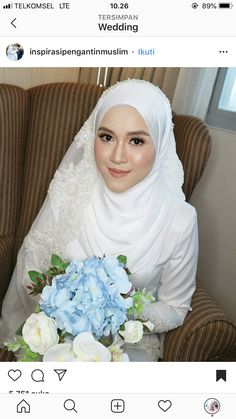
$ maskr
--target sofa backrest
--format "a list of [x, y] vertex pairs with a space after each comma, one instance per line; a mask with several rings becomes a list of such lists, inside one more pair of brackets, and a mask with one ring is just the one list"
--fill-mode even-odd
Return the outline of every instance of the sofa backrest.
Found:
[[28, 93], [24, 90], [15, 86], [0, 84], [0, 235], [7, 235], [14, 234], [18, 220], [22, 191], [22, 187], [24, 160], [25, 142], [28, 120], [29, 98]]
[[195, 187], [203, 173], [211, 151], [212, 141], [207, 125], [200, 119], [192, 116], [182, 115], [174, 115], [173, 121], [174, 123], [174, 130], [176, 142], [176, 151], [183, 165], [184, 173], [184, 182], [183, 189], [187, 201], [189, 201]]
[[29, 100], [27, 92], [18, 87], [4, 84], [0, 84], [0, 262], [0, 291], [0, 303], [7, 289], [9, 280], [13, 267], [13, 261], [12, 257], [16, 231], [18, 223], [21, 203], [23, 180], [25, 141], [27, 129], [28, 119]]

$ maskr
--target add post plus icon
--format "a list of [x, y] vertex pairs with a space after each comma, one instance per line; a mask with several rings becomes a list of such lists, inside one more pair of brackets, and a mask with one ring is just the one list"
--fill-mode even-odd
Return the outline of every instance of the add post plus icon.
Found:
[[54, 370], [58, 376], [60, 382], [62, 380], [67, 371], [66, 369], [54, 369]]

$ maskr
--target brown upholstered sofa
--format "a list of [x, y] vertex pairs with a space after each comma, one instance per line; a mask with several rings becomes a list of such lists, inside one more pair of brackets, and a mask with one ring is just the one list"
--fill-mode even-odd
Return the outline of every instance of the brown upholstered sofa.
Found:
[[[4, 84], [0, 85], [0, 304], [6, 292], [16, 260], [17, 253], [20, 246], [43, 202], [51, 179], [62, 158], [78, 130], [91, 112], [103, 89], [98, 86], [67, 83], [60, 83], [39, 86], [26, 90], [13, 86]], [[191, 361], [224, 360], [235, 349], [236, 329], [232, 322], [217, 304], [202, 284], [198, 284], [193, 300], [193, 310], [188, 315], [183, 325], [167, 334], [164, 352], [164, 361]], [[211, 148], [211, 141], [206, 125], [196, 117], [174, 116], [177, 151], [184, 167], [185, 175], [184, 190], [188, 201], [205, 167]], [[0, 350], [0, 361], [14, 360], [13, 355]]]

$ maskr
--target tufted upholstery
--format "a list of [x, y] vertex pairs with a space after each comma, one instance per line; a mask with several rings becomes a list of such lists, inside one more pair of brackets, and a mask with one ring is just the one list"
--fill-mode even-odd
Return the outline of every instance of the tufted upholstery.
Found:
[[[39, 86], [30, 89], [26, 91], [18, 87], [6, 85], [0, 85], [0, 227], [0, 301], [2, 300], [8, 286], [19, 248], [43, 202], [51, 179], [62, 158], [77, 132], [91, 112], [102, 92], [103, 88], [91, 85], [82, 85], [70, 83], [59, 83]], [[235, 342], [236, 331], [234, 326], [204, 287], [200, 285], [195, 293], [193, 301], [193, 310], [187, 317], [183, 325], [167, 334], [164, 349], [164, 361], [195, 361], [214, 359], [231, 351]], [[206, 125], [198, 119], [193, 117], [175, 115], [174, 119], [177, 150], [184, 167], [185, 176], [184, 191], [188, 200], [203, 171], [210, 153], [211, 141]], [[8, 361], [15, 358], [3, 350], [0, 354], [0, 361]]]

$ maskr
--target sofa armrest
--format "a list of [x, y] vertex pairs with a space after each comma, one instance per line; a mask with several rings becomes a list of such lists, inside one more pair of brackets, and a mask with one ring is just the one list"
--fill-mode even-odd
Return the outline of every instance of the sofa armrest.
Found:
[[12, 259], [14, 243], [14, 236], [10, 234], [8, 235], [1, 235], [0, 233], [0, 310], [1, 312], [1, 308], [2, 302], [8, 287], [12, 271]]
[[[0, 292], [0, 313], [1, 309], [2, 302], [8, 287], [11, 275], [12, 269], [12, 259], [14, 243], [15, 239], [13, 235], [0, 235]], [[0, 348], [0, 362], [8, 362], [17, 360], [12, 352], [9, 352], [5, 349]]]
[[183, 325], [167, 333], [164, 346], [164, 352], [163, 361], [203, 361], [220, 359], [226, 354], [230, 352], [234, 347], [236, 340], [236, 327], [215, 301], [211, 294], [207, 291], [203, 285], [199, 284], [194, 294], [192, 304], [192, 311], [188, 313]]
[[16, 359], [13, 352], [9, 352], [7, 351], [9, 350], [0, 348], [0, 362], [12, 362], [16, 361]]

